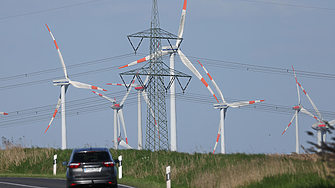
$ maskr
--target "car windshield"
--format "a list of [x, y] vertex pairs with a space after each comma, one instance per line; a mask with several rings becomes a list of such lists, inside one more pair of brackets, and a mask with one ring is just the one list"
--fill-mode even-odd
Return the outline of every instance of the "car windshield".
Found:
[[87, 162], [102, 162], [109, 161], [110, 159], [108, 152], [87, 152], [85, 153], [75, 153], [73, 157], [73, 162], [82, 162], [80, 163]]

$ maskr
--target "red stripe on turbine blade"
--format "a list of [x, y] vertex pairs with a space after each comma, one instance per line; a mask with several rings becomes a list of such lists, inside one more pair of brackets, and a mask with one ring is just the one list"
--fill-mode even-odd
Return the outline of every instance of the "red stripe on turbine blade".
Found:
[[91, 88], [97, 90], [97, 87], [95, 86], [91, 86]]
[[58, 111], [56, 108], [53, 115], [53, 117], [54, 119]]
[[298, 83], [297, 78], [295, 76], [296, 83]]
[[203, 79], [205, 78], [201, 78], [201, 82], [207, 87], [208, 87], [208, 83]]
[[128, 67], [128, 65], [124, 65], [124, 66], [118, 68], [121, 69], [127, 67]]
[[294, 68], [293, 65], [291, 65], [293, 70], [294, 72]]
[[307, 94], [307, 93], [304, 89], [303, 91], [305, 94], [306, 96]]
[[118, 86], [122, 86], [122, 84], [115, 84]]
[[291, 125], [291, 121], [288, 126], [289, 127]]
[[260, 100], [260, 102], [264, 102], [266, 100]]
[[108, 91], [105, 89], [103, 89], [103, 91]]
[[100, 94], [98, 95], [102, 97], [104, 95]]
[[302, 84], [298, 83], [299, 87], [301, 87], [301, 85]]
[[218, 134], [217, 137], [216, 142], [218, 142], [220, 137], [220, 134]]
[[322, 125], [318, 125], [318, 127], [326, 127], [326, 125], [324, 124], [320, 124]]
[[207, 73], [207, 74], [210, 79], [210, 80], [214, 80], [213, 79], [209, 73]]
[[144, 58], [137, 60], [137, 63], [140, 63], [146, 61], [146, 60], [145, 56]]
[[57, 51], [59, 49], [58, 45], [56, 41], [57, 40], [54, 40], [54, 44], [55, 44]]
[[199, 64], [203, 67], [203, 65], [199, 62], [201, 61], [197, 60]]
[[315, 116], [314, 117], [317, 121], [318, 118]]
[[45, 134], [50, 126], [49, 124], [47, 128], [45, 131]]
[[219, 101], [214, 93], [213, 95], [219, 104]]
[[47, 24], [45, 23], [46, 26], [49, 32], [50, 32], [50, 30]]
[[215, 150], [213, 150], [213, 155], [215, 152]]
[[128, 145], [128, 139], [126, 137], [126, 142]]
[[286, 131], [285, 129], [282, 134], [283, 135]]
[[8, 115], [9, 114], [4, 112], [4, 115]]
[[254, 101], [249, 101], [249, 104], [254, 104], [256, 102]]
[[157, 124], [157, 123], [155, 119], [154, 118], [155, 124], [156, 126]]
[[184, 0], [183, 9], [184, 10], [186, 10], [187, 4], [187, 0]]

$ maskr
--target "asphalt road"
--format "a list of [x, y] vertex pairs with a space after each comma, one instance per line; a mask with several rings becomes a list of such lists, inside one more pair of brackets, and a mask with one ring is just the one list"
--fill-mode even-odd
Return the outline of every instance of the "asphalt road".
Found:
[[[0, 188], [65, 188], [66, 184], [66, 181], [62, 179], [56, 179], [36, 178], [24, 178], [0, 177]], [[118, 187], [121, 188], [135, 188], [130, 186], [124, 185], [120, 185], [119, 183]]]

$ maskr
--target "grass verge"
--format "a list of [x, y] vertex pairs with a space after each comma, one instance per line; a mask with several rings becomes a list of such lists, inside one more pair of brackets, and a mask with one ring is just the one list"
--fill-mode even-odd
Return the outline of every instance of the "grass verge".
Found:
[[[255, 154], [251, 155], [239, 153], [226, 155], [206, 153], [195, 153], [191, 154], [166, 151], [159, 151], [153, 152], [146, 150], [116, 150], [110, 149], [114, 159], [121, 155], [123, 156], [123, 178], [118, 182], [140, 188], [155, 188], [166, 187], [165, 176], [165, 170], [167, 166], [171, 166], [171, 173], [172, 187], [177, 188], [202, 187], [200, 188], [213, 187], [306, 187], [306, 182], [314, 187], [334, 187], [334, 181], [328, 162], [322, 162], [317, 155], [310, 154], [290, 155], [273, 155]], [[0, 176], [13, 177], [22, 177], [65, 178], [66, 167], [61, 165], [61, 162], [68, 160], [72, 150], [64, 150], [49, 148], [24, 148], [19, 145], [11, 144], [0, 151]], [[58, 155], [57, 176], [52, 176], [53, 157], [54, 153]]]

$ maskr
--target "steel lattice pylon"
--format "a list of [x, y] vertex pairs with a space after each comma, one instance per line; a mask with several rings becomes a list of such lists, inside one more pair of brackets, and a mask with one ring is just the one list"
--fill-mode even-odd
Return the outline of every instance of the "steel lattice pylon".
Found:
[[[127, 87], [129, 87], [122, 77], [124, 75], [133, 75], [133, 81], [136, 77], [146, 91], [149, 100], [150, 106], [147, 107], [146, 132], [146, 138], [145, 149], [156, 151], [159, 150], [169, 150], [168, 133], [166, 106], [166, 99], [167, 91], [176, 79], [184, 92], [192, 77], [176, 70], [171, 69], [162, 61], [162, 57], [158, 53], [161, 47], [161, 40], [165, 38], [171, 46], [170, 40], [183, 40], [175, 35], [160, 28], [157, 0], [153, 0], [151, 19], [151, 25], [150, 29], [135, 33], [127, 36], [135, 52], [135, 53], [144, 38], [150, 38], [150, 52], [151, 56], [149, 62], [141, 68], [122, 73], [120, 73], [121, 78]], [[130, 37], [142, 38], [136, 48], [133, 46]], [[183, 87], [178, 77], [183, 77], [188, 79], [187, 84]], [[168, 84], [165, 86], [165, 77], [169, 78]], [[140, 77], [146, 75], [146, 82]], [[175, 72], [172, 76], [171, 72]]]

